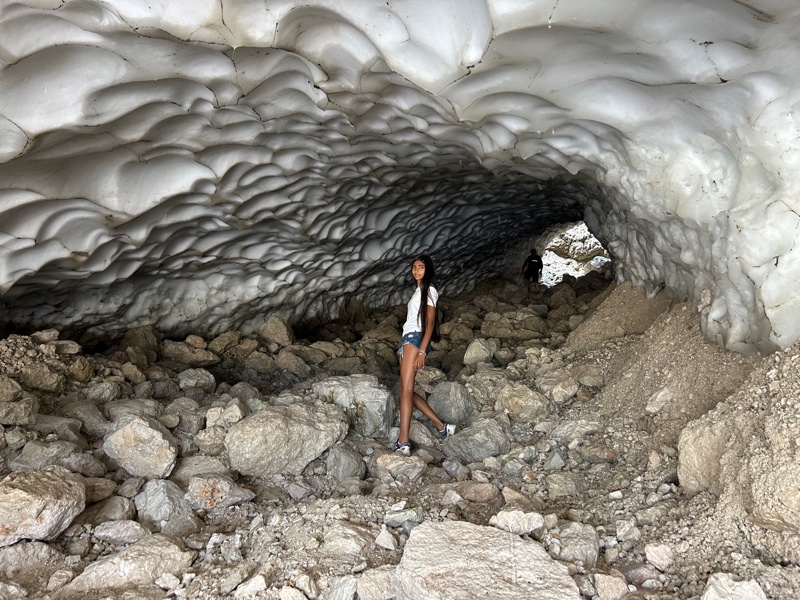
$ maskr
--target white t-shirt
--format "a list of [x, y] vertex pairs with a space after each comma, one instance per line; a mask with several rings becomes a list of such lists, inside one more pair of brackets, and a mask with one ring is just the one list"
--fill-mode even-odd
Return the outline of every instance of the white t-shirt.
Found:
[[[414, 332], [422, 332], [419, 316], [419, 312], [421, 299], [421, 290], [418, 286], [407, 305], [407, 318], [403, 326], [402, 336]], [[427, 305], [435, 307], [438, 300], [438, 292], [433, 286], [429, 286]]]

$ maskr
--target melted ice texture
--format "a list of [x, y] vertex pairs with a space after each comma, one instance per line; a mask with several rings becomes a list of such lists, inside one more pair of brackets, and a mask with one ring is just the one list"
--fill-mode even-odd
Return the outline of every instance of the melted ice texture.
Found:
[[746, 352], [787, 346], [800, 337], [800, 247], [796, 244], [800, 209], [800, 9], [796, 0], [309, 0], [13, 0], [0, 6], [0, 289], [7, 322], [112, 333], [146, 323], [172, 333], [253, 329], [269, 312], [291, 319], [336, 315], [343, 301], [354, 294], [373, 305], [403, 301], [409, 290], [410, 257], [428, 251], [436, 261], [444, 293], [456, 293], [515, 261], [531, 238], [553, 223], [584, 219], [618, 263], [618, 276], [655, 291], [664, 286], [697, 305], [706, 335], [729, 348]]

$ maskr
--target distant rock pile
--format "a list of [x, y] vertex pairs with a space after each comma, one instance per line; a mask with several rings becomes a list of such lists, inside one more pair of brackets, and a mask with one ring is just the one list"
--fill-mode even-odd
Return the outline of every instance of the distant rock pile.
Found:
[[[740, 386], [756, 363], [713, 347], [701, 337], [686, 306], [669, 307], [663, 297], [649, 303], [627, 285], [613, 289], [597, 274], [528, 297], [521, 286], [496, 280], [460, 298], [444, 300], [442, 336], [416, 382], [441, 417], [460, 426], [456, 435], [441, 441], [422, 416], [411, 424], [412, 457], [389, 453], [396, 416], [397, 345], [404, 306], [371, 314], [353, 323], [328, 323], [313, 343], [298, 341], [286, 322], [269, 317], [254, 336], [228, 332], [208, 341], [196, 336], [169, 341], [150, 328], [132, 329], [108, 352], [90, 355], [52, 330], [0, 340], [0, 484], [0, 597], [94, 598], [135, 590], [136, 597], [405, 600], [476, 597], [489, 588], [496, 598], [590, 598], [616, 600], [638, 592], [642, 597], [775, 598], [775, 581], [794, 581], [781, 570], [781, 579], [743, 548], [776, 554], [795, 547], [757, 531], [790, 532], [796, 521], [787, 490], [770, 502], [763, 490], [793, 468], [785, 460], [792, 428], [770, 428], [772, 454], [758, 457], [759, 476], [731, 485], [722, 477], [731, 468], [742, 477], [756, 467], [735, 466], [723, 439], [734, 426], [763, 433], [759, 421], [730, 425], [728, 403], [701, 417]], [[695, 540], [685, 530], [690, 505], [724, 523], [740, 517], [753, 525], [739, 547], [740, 558], [723, 573], [718, 555], [693, 555]], [[765, 372], [764, 419], [781, 420], [770, 408], [769, 393], [785, 394], [793, 353]], [[709, 491], [721, 496], [729, 508], [702, 509], [713, 504]], [[695, 414], [689, 408], [703, 389], [705, 409]], [[649, 380], [658, 364], [657, 385]], [[749, 495], [740, 501], [731, 488]], [[682, 349], [663, 352], [673, 342]]]

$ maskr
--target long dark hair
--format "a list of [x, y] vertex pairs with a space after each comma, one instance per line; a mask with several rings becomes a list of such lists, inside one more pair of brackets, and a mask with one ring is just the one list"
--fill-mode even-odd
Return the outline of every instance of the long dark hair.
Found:
[[[420, 306], [418, 315], [423, 337], [427, 327], [427, 312], [429, 290], [431, 286], [435, 287], [435, 271], [432, 259], [428, 255], [422, 254], [415, 258], [412, 262], [420, 261], [424, 263], [425, 267], [425, 273], [420, 283]], [[437, 343], [440, 339], [439, 330], [439, 326], [438, 305], [435, 311], [435, 320], [431, 340]]]

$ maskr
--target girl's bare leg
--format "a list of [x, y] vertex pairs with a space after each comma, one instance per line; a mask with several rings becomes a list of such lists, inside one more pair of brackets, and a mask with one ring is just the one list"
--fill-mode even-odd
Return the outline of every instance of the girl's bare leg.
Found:
[[415, 365], [418, 352], [418, 348], [410, 344], [404, 344], [403, 353], [400, 364], [400, 423], [398, 441], [408, 443], [411, 418], [413, 409], [416, 408], [432, 421], [437, 430], [442, 428], [443, 424], [426, 400], [414, 392], [414, 385], [416, 372]]

